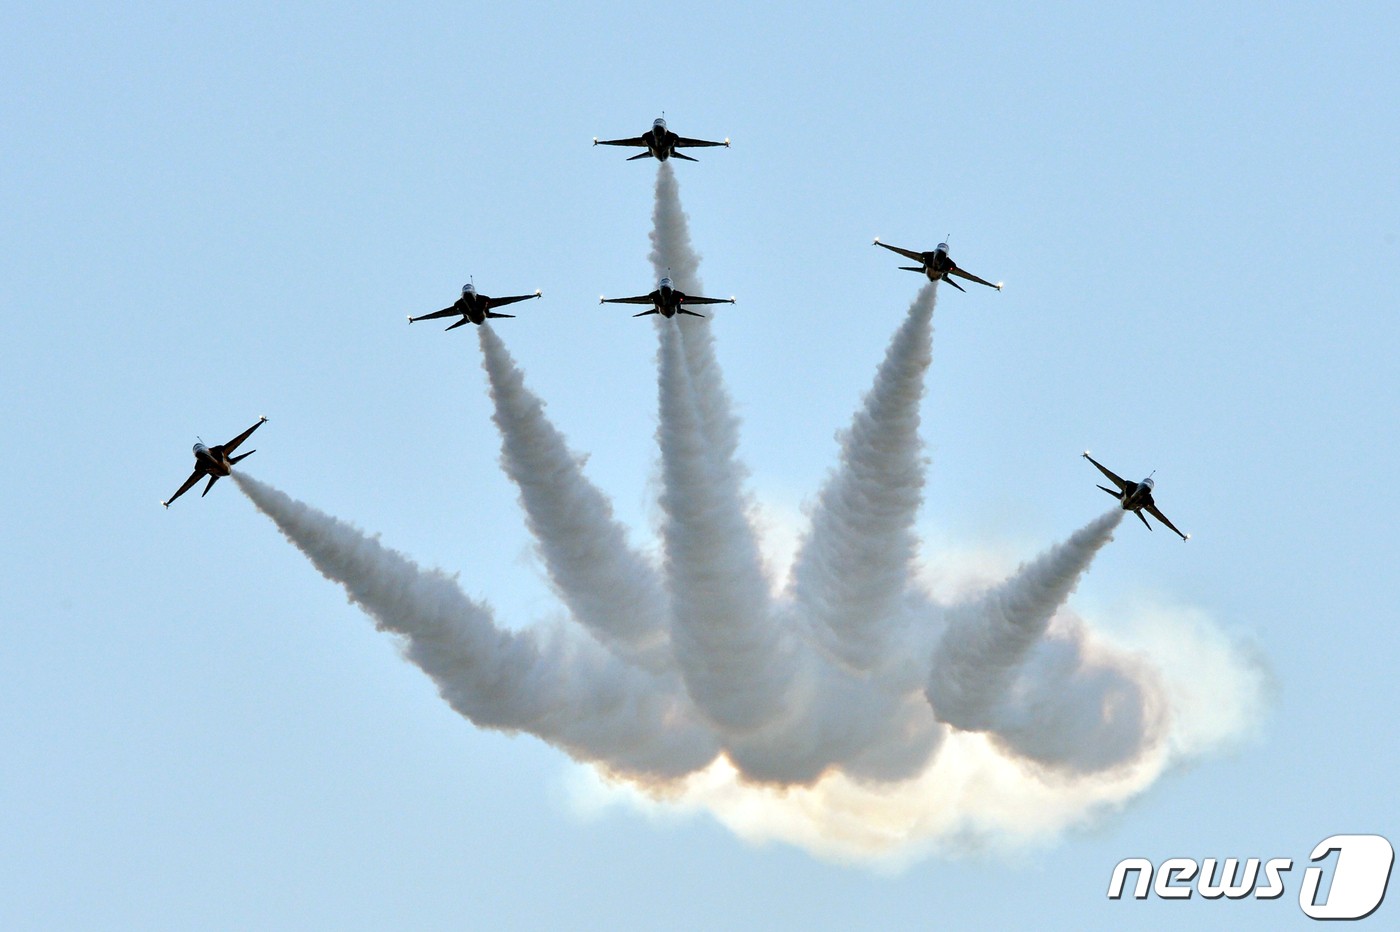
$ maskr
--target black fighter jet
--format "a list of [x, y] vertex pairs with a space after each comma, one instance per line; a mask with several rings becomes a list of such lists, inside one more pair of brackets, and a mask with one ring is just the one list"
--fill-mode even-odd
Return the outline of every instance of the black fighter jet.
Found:
[[939, 243], [935, 250], [926, 252], [918, 252], [888, 245], [875, 238], [874, 244], [921, 263], [918, 267], [899, 267], [899, 268], [926, 274], [930, 281], [941, 281], [949, 283], [959, 290], [966, 291], [957, 282], [950, 280], [949, 275], [955, 276], [1000, 290], [1004, 284], [999, 282], [994, 284], [963, 270], [949, 257], [947, 242]]
[[600, 298], [600, 303], [616, 303], [623, 304], [652, 305], [651, 309], [632, 315], [636, 317], [657, 314], [670, 318], [679, 313], [702, 318], [706, 316], [686, 309], [683, 305], [735, 303], [735, 298], [724, 299], [690, 296], [676, 289], [668, 276], [660, 280], [658, 289], [648, 294], [625, 298], [613, 299]]
[[1110, 489], [1100, 485], [1097, 487], [1120, 500], [1123, 510], [1134, 512], [1151, 531], [1151, 526], [1141, 512], [1145, 510], [1184, 540], [1189, 539], [1189, 535], [1181, 532], [1156, 507], [1152, 494], [1154, 483], [1151, 477], [1145, 478], [1140, 482], [1126, 481], [1093, 459], [1086, 450], [1082, 456], [1088, 460], [1118, 488]]
[[167, 507], [207, 474], [210, 478], [201, 496], [206, 495], [219, 478], [230, 475], [232, 466], [257, 451], [253, 450], [237, 456], [230, 456], [236, 448], [268, 419], [260, 416], [258, 422], [225, 444], [208, 447], [201, 441], [194, 444], [195, 467], [193, 472], [180, 488], [167, 500], [162, 502], [163, 506]]
[[469, 322], [479, 325], [489, 318], [512, 318], [516, 315], [496, 313], [491, 309], [512, 304], [528, 299], [540, 297], [542, 293], [538, 290], [532, 294], [495, 298], [478, 294], [473, 284], [465, 284], [462, 289], [462, 296], [450, 307], [418, 317], [408, 316], [410, 324], [417, 321], [449, 317], [461, 315], [463, 319], [449, 326], [445, 330], [451, 330], [464, 325]]
[[680, 148], [729, 146], [730, 142], [728, 138], [721, 142], [708, 141], [681, 137], [667, 129], [665, 118], [660, 116], [654, 122], [652, 128], [641, 136], [626, 139], [600, 140], [595, 137], [593, 141], [594, 145], [645, 147], [647, 151], [631, 157], [626, 160], [635, 160], [652, 157], [664, 162], [672, 155], [680, 160], [699, 161], [675, 150]]

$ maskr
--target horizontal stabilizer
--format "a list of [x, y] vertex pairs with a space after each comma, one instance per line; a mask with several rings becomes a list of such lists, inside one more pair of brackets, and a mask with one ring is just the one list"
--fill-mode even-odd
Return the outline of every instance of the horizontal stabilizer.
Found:
[[1151, 524], [1147, 520], [1140, 510], [1136, 510], [1135, 513], [1146, 527], [1150, 530], [1152, 530]]
[[648, 151], [628, 158], [627, 161], [637, 160], [652, 157], [650, 151]]
[[922, 273], [926, 270], [922, 267], [899, 267], [900, 269]]
[[946, 273], [942, 276], [941, 281], [948, 283], [959, 290], [965, 292], [964, 288], [950, 278], [949, 278]]
[[1121, 498], [1121, 493], [1117, 491], [1104, 487], [1100, 485], [1095, 486], [1116, 498]]
[[704, 318], [707, 316], [706, 315], [691, 311], [683, 308], [679, 308], [677, 313]]
[[448, 331], [462, 326], [470, 322], [470, 318], [464, 316], [461, 320], [444, 329]]
[[671, 157], [695, 162], [699, 160], [689, 156], [679, 152], [680, 151], [672, 151]]
[[230, 465], [236, 464], [256, 452], [256, 450], [252, 450], [240, 455], [232, 457], [229, 460]]
[[649, 310], [641, 312], [637, 314], [631, 315], [635, 318], [636, 317], [658, 314], [660, 312], [654, 308]]
[[201, 494], [201, 498], [207, 495], [210, 490], [220, 477], [220, 476], [216, 474], [210, 476], [210, 479], [204, 490]]
[[489, 318], [514, 318], [516, 315], [507, 314], [487, 311], [485, 315]]

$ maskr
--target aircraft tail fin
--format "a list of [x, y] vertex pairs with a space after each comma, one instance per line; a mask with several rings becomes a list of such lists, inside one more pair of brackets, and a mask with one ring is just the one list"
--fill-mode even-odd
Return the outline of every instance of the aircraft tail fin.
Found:
[[231, 457], [229, 460], [230, 465], [233, 465], [246, 458], [256, 452], [256, 450], [251, 450], [243, 454]]
[[631, 161], [636, 160], [647, 158], [653, 158], [649, 150], [638, 155], [633, 156], [626, 159], [627, 161]]
[[210, 490], [220, 477], [218, 474], [211, 475], [208, 483], [201, 494], [201, 498], [207, 495]]
[[469, 317], [464, 316], [461, 320], [447, 327], [446, 330], [449, 331], [457, 328], [471, 322]]

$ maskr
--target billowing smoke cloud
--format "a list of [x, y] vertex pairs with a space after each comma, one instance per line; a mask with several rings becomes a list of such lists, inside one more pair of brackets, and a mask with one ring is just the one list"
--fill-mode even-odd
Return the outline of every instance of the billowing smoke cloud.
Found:
[[[424, 569], [359, 531], [242, 474], [237, 484], [303, 554], [385, 630], [402, 637], [405, 656], [429, 675], [452, 708], [482, 727], [533, 734], [595, 769], [589, 799], [708, 811], [746, 839], [780, 838], [832, 858], [899, 861], [968, 843], [1004, 848], [1043, 841], [1143, 793], [1175, 760], [1209, 751], [1245, 732], [1258, 712], [1263, 677], [1213, 625], [1166, 609], [1154, 614], [1148, 640], [1110, 639], [1066, 605], [1075, 587], [1123, 518], [1116, 508], [1010, 574], [978, 566], [976, 579], [929, 584], [940, 555], [919, 558], [914, 524], [924, 488], [918, 414], [931, 347], [935, 286], [925, 285], [897, 330], [870, 390], [841, 440], [840, 460], [816, 501], [792, 566], [766, 571], [737, 447], [738, 429], [714, 353], [713, 320], [657, 319], [662, 565], [630, 546], [604, 494], [591, 484], [497, 335], [484, 325], [479, 333], [506, 473], [516, 485], [549, 582], [576, 625], [508, 632], [441, 571]], [[699, 267], [669, 163], [658, 170], [651, 261], [685, 290], [699, 290]]]

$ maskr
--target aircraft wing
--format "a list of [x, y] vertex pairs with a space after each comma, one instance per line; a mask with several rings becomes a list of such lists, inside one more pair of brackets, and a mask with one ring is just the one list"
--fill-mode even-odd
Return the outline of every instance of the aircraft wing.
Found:
[[674, 143], [674, 147], [719, 147], [717, 146], [729, 147], [729, 141], [727, 140], [720, 142], [695, 139], [683, 137], [677, 137]]
[[681, 302], [683, 304], [704, 304], [735, 303], [735, 298], [722, 299], [692, 296], [687, 295]]
[[1086, 452], [1082, 455], [1088, 460], [1102, 473], [1122, 491], [1126, 485], [1125, 480], [1118, 476], [1095, 460]]
[[654, 304], [656, 300], [655, 293], [652, 294], [642, 295], [624, 298], [600, 299], [600, 303], [644, 304]]
[[948, 270], [948, 274], [954, 275], [995, 289], [1000, 291], [1002, 286], [999, 284], [994, 284], [954, 266]]
[[266, 417], [261, 417], [258, 422], [222, 446], [226, 455], [230, 454], [259, 427], [266, 421]]
[[177, 499], [188, 490], [204, 475], [203, 471], [197, 468], [170, 498], [163, 502], [163, 506], [168, 507], [170, 503]]
[[1146, 510], [1161, 523], [1180, 536], [1184, 540], [1188, 539], [1189, 535], [1183, 533], [1170, 522], [1157, 508], [1154, 503], [1153, 505], [1146, 506]]
[[540, 297], [540, 292], [536, 292], [531, 294], [494, 298], [489, 299], [489, 307], [500, 307], [516, 303], [528, 299]]
[[913, 260], [922, 263], [925, 261], [922, 253], [916, 252], [910, 250], [892, 246], [875, 239], [874, 244], [882, 247]]
[[606, 140], [594, 140], [594, 145], [627, 146], [647, 146], [647, 142], [640, 136], [626, 139]]
[[417, 317], [409, 317], [410, 323], [423, 320], [434, 319], [461, 315], [465, 313], [454, 305], [436, 312], [431, 313]]

